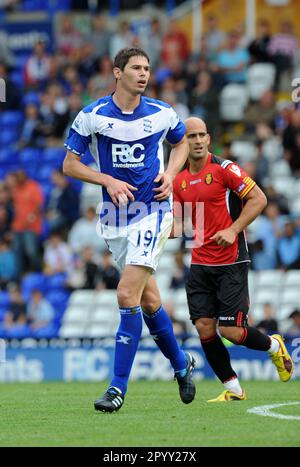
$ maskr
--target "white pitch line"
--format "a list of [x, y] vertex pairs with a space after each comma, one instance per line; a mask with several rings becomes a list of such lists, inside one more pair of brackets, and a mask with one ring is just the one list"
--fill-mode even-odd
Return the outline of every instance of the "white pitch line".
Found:
[[300, 420], [300, 416], [296, 415], [286, 415], [278, 413], [271, 412], [271, 410], [280, 407], [284, 406], [299, 405], [300, 403], [300, 402], [289, 402], [285, 403], [269, 405], [258, 406], [247, 410], [248, 413], [251, 413], [256, 414], [262, 416], [267, 416], [281, 419], [292, 420]]

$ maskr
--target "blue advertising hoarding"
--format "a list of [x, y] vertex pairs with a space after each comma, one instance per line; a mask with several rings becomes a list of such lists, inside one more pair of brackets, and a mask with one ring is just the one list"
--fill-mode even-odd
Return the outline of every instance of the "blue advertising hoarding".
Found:
[[[53, 381], [102, 381], [110, 378], [112, 374], [114, 351], [112, 347], [66, 347], [64, 348], [25, 349], [6, 349], [6, 359], [0, 365], [0, 382], [30, 382]], [[274, 366], [266, 352], [251, 351], [245, 348], [234, 346], [229, 349], [231, 355], [232, 365], [242, 380], [276, 380], [278, 377]], [[147, 380], [169, 380], [173, 378], [173, 371], [168, 362], [157, 348], [140, 347], [137, 353], [131, 375], [132, 380], [142, 379]], [[199, 380], [215, 377], [206, 361], [200, 347], [185, 348], [195, 356], [196, 360], [195, 379]], [[294, 378], [300, 379], [300, 338], [288, 346], [295, 363]]]
[[0, 24], [2, 34], [6, 34], [7, 40], [7, 44], [13, 53], [22, 55], [31, 54], [34, 44], [40, 39], [44, 41], [48, 51], [53, 49], [53, 34], [51, 21], [47, 20], [20, 21], [14, 20], [16, 21], [2, 21]]

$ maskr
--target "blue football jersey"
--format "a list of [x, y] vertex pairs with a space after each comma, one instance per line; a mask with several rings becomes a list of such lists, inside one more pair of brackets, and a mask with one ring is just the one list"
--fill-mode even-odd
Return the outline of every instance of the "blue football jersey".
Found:
[[[135, 199], [134, 205], [142, 204], [149, 208], [158, 202], [153, 197], [157, 194], [153, 190], [157, 185], [154, 180], [158, 174], [164, 171], [163, 141], [166, 139], [170, 144], [177, 144], [183, 137], [185, 133], [185, 126], [176, 113], [169, 105], [161, 101], [142, 96], [138, 107], [131, 113], [125, 113], [115, 104], [111, 96], [106, 96], [94, 102], [80, 111], [73, 123], [66, 141], [65, 146], [68, 150], [80, 156], [84, 155], [88, 146], [97, 164], [99, 171], [120, 180], [125, 181], [136, 187], [137, 191], [133, 192]], [[111, 199], [104, 186], [102, 190], [102, 203], [104, 207], [111, 203]], [[128, 222], [134, 219], [134, 210], [130, 202], [126, 207]], [[119, 224], [120, 212], [116, 209], [117, 217], [116, 224]], [[103, 208], [99, 218], [104, 217], [105, 209]], [[115, 224], [111, 218], [110, 223]]]

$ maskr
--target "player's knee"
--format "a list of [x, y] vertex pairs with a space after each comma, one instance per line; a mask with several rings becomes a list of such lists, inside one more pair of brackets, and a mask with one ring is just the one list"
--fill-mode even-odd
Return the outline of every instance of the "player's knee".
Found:
[[146, 298], [142, 298], [141, 303], [141, 305], [142, 309], [146, 311], [146, 312], [153, 313], [157, 311], [161, 304], [160, 300], [154, 297], [150, 297]]
[[137, 305], [136, 300], [136, 299], [133, 292], [130, 288], [120, 284], [119, 285], [117, 289], [117, 297], [119, 305], [119, 306], [124, 307], [130, 307], [135, 306]]
[[230, 341], [234, 343], [238, 343], [240, 340], [243, 333], [243, 328], [239, 327], [231, 326], [219, 326], [219, 331], [222, 336], [223, 337]]
[[207, 318], [200, 318], [195, 321], [195, 325], [200, 338], [206, 338], [210, 337], [215, 334], [216, 330], [216, 325], [215, 320], [214, 320]]

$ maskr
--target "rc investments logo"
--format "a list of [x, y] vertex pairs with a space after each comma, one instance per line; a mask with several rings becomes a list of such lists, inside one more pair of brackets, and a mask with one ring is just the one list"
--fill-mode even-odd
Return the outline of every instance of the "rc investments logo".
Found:
[[2, 78], [0, 78], [0, 102], [6, 102], [6, 84], [4, 79]]

